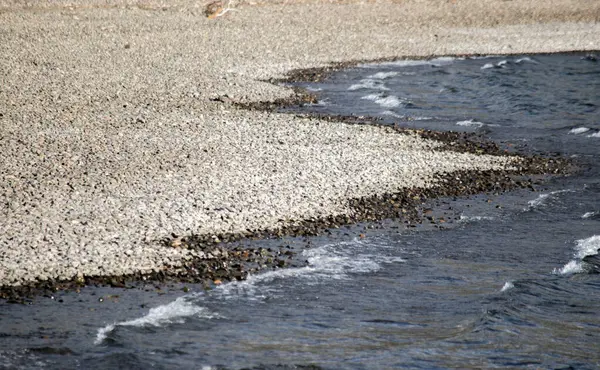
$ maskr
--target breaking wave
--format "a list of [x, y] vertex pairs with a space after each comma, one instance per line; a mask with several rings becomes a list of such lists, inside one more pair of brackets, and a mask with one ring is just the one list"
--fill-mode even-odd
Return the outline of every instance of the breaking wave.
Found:
[[150, 309], [146, 315], [139, 318], [110, 324], [98, 330], [94, 344], [100, 344], [106, 339], [109, 333], [119, 326], [131, 326], [135, 327], [154, 326], [160, 326], [173, 323], [182, 323], [186, 317], [197, 316], [197, 317], [212, 318], [219, 315], [210, 312], [204, 307], [198, 306], [191, 302], [190, 302], [186, 296], [178, 298], [173, 302]]
[[[265, 293], [270, 293], [278, 288], [272, 284], [266, 284], [279, 279], [301, 279], [306, 284], [316, 284], [326, 281], [348, 279], [351, 273], [366, 273], [379, 270], [386, 263], [405, 262], [403, 258], [383, 255], [379, 253], [382, 249], [391, 248], [389, 245], [371, 240], [367, 242], [357, 238], [351, 241], [335, 243], [303, 251], [302, 256], [306, 258], [308, 263], [305, 267], [280, 269], [249, 276], [245, 281], [235, 281], [218, 286], [209, 293], [223, 299], [236, 298], [244, 298], [252, 300], [263, 297]], [[208, 319], [221, 317], [219, 314], [197, 304], [202, 295], [196, 294], [190, 294], [179, 298], [172, 302], [150, 309], [147, 314], [139, 318], [126, 321], [117, 322], [98, 329], [94, 344], [101, 344], [116, 327], [123, 326], [143, 327], [148, 326], [161, 326], [176, 323], [182, 323], [186, 318], [193, 317]]]
[[598, 255], [600, 248], [600, 235], [595, 235], [589, 238], [577, 240], [577, 243], [575, 247], [574, 259], [570, 261], [561, 268], [552, 270], [554, 274], [567, 275], [586, 272], [588, 269], [588, 264], [584, 260], [586, 257]]

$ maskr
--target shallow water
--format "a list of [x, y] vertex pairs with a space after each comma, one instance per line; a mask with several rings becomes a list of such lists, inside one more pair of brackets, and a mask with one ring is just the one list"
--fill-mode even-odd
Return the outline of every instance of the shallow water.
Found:
[[[97, 288], [36, 298], [33, 305], [0, 304], [0, 368], [296, 368], [451, 368], [514, 367], [591, 369], [600, 367], [600, 262], [594, 259], [600, 247], [600, 167], [597, 162], [600, 143], [600, 63], [583, 58], [584, 54], [532, 56], [496, 57], [460, 60], [451, 58], [370, 65], [339, 72], [323, 83], [304, 86], [319, 92], [322, 103], [302, 109], [324, 113], [382, 116], [384, 125], [394, 123], [410, 127], [475, 131], [500, 142], [506, 147], [537, 152], [556, 152], [579, 159], [583, 165], [583, 172], [570, 178], [556, 178], [533, 191], [522, 190], [500, 195], [490, 194], [461, 199], [440, 199], [426, 204], [439, 223], [409, 229], [391, 220], [378, 225], [357, 225], [307, 240], [291, 239], [283, 241], [302, 249], [308, 266], [274, 271], [251, 277], [248, 281], [221, 285], [207, 292], [190, 285], [191, 292], [160, 290], [149, 284], [146, 291]], [[264, 245], [281, 241], [257, 241]]]

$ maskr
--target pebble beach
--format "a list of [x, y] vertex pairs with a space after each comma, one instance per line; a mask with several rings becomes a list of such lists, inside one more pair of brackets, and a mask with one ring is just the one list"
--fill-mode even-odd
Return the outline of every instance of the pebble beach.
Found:
[[521, 161], [518, 157], [442, 150], [443, 142], [414, 133], [400, 133], [390, 128], [355, 124], [267, 111], [241, 109], [239, 105], [293, 99], [295, 91], [268, 81], [285, 78], [292, 70], [325, 67], [338, 63], [414, 57], [532, 53], [600, 49], [600, 3], [585, 1], [501, 1], [491, 0], [350, 2], [230, 2], [231, 10], [213, 19], [204, 14], [208, 1], [67, 1], [26, 3], [0, 0], [0, 235], [0, 286], [22, 286], [44, 281], [176, 271], [195, 259], [208, 258], [196, 249], [179, 247], [178, 238], [193, 235], [241, 235], [253, 231], [282, 229], [309, 220], [355, 214], [350, 200], [400, 192], [404, 189], [439, 187], [439, 175], [481, 171], [519, 172]]

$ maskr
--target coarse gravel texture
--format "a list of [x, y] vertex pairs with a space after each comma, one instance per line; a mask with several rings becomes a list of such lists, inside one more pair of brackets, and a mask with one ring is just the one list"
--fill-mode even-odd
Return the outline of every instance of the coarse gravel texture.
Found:
[[221, 18], [207, 19], [201, 12], [207, 2], [91, 1], [24, 2], [0, 0], [0, 281], [0, 286], [28, 284], [41, 280], [154, 272], [177, 267], [196, 257], [193, 250], [167, 247], [159, 241], [174, 235], [237, 233], [282, 227], [301, 220], [353, 213], [346, 200], [417, 187], [431, 187], [436, 174], [468, 170], [504, 170], [516, 163], [514, 158], [435, 150], [442, 143], [387, 128], [340, 123], [288, 115], [239, 109], [235, 104], [289, 98], [293, 91], [265, 81], [282, 77], [293, 69], [321, 67], [333, 62], [430, 55], [549, 52], [600, 49], [599, 3], [586, 1], [402, 1], [378, 3], [242, 2]]

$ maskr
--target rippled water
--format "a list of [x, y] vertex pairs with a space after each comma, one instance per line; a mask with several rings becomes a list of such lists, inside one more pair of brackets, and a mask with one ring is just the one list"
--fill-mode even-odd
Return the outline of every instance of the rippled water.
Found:
[[[465, 199], [442, 199], [428, 203], [434, 218], [448, 221], [411, 230], [389, 220], [381, 228], [362, 224], [333, 231], [332, 236], [285, 240], [301, 251], [309, 265], [255, 275], [247, 281], [225, 284], [207, 292], [191, 285], [191, 292], [159, 290], [149, 284], [147, 291], [94, 288], [35, 300], [34, 306], [0, 304], [0, 367], [15, 368], [297, 368], [480, 368], [485, 367], [600, 368], [600, 262], [597, 256], [600, 245], [600, 74], [600, 64], [580, 54], [465, 59], [441, 58], [428, 61], [410, 61], [363, 66], [338, 73], [323, 83], [304, 86], [319, 92], [321, 103], [304, 109], [326, 113], [383, 116], [383, 124], [396, 123], [410, 127], [476, 131], [514, 148], [536, 152], [556, 152], [577, 158], [583, 165], [583, 172], [574, 177], [554, 179], [532, 191], [522, 190], [502, 195], [481, 195]], [[259, 240], [257, 244], [280, 243]]]

